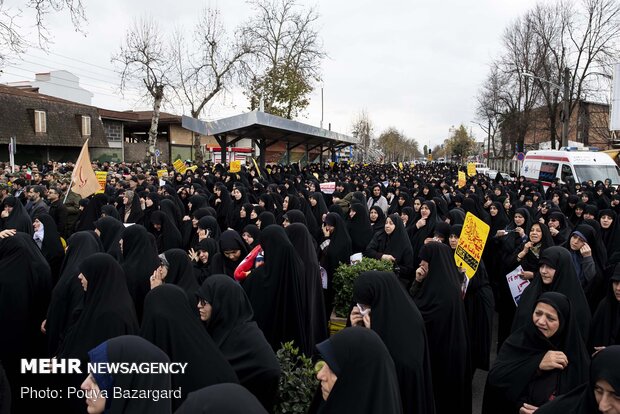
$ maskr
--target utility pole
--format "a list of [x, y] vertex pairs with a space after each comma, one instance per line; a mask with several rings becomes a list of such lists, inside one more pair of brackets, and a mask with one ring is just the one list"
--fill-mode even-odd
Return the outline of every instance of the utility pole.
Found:
[[570, 92], [569, 83], [570, 72], [568, 67], [565, 67], [564, 70], [563, 86], [564, 86], [563, 98], [562, 121], [562, 140], [561, 147], [568, 147], [568, 137], [570, 116], [569, 103], [569, 96]]

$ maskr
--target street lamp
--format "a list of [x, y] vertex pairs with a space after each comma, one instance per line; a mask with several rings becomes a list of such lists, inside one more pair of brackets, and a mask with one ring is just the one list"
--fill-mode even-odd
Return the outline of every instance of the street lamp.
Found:
[[570, 73], [568, 67], [564, 67], [563, 86], [543, 78], [539, 77], [527, 72], [520, 72], [519, 75], [525, 77], [529, 77], [554, 86], [559, 91], [563, 89], [562, 98], [563, 102], [562, 117], [562, 132], [561, 147], [568, 147], [569, 114], [569, 96], [570, 92], [569, 87], [569, 81]]

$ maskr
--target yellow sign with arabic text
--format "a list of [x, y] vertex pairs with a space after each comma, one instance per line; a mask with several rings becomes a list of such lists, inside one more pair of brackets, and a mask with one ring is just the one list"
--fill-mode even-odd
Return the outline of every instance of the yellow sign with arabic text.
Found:
[[181, 174], [183, 174], [186, 172], [187, 168], [187, 167], [183, 161], [179, 159], [178, 159], [174, 161], [173, 166], [175, 170]]
[[476, 170], [475, 163], [468, 163], [467, 166], [467, 173], [469, 177], [475, 176], [477, 174]]
[[103, 193], [105, 190], [107, 178], [107, 171], [97, 171], [95, 172], [100, 188], [96, 193], [96, 194]]
[[241, 162], [237, 160], [233, 161], [231, 161], [229, 167], [229, 172], [234, 173], [240, 172], [241, 170]]
[[466, 183], [466, 176], [464, 171], [459, 171], [458, 174], [458, 187], [461, 188], [465, 187]]
[[167, 170], [165, 169], [161, 169], [163, 170], [158, 170], [157, 173], [158, 178], [162, 179], [161, 178], [167, 173]]
[[469, 212], [466, 215], [462, 230], [457, 247], [455, 251], [454, 258], [457, 266], [464, 269], [466, 274], [469, 279], [473, 277], [477, 270], [480, 262], [490, 229], [489, 225], [485, 223], [474, 215]]

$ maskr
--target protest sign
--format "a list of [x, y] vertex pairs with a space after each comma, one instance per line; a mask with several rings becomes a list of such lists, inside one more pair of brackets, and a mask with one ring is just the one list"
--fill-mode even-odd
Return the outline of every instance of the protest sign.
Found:
[[514, 303], [518, 306], [519, 301], [522, 294], [525, 289], [530, 283], [530, 281], [521, 278], [521, 274], [523, 273], [523, 268], [519, 265], [518, 267], [506, 275], [506, 277], [513, 299]]
[[490, 228], [488, 224], [485, 223], [474, 215], [468, 212], [465, 219], [459, 241], [454, 256], [457, 266], [464, 268], [468, 278], [473, 277], [476, 272], [479, 265]]

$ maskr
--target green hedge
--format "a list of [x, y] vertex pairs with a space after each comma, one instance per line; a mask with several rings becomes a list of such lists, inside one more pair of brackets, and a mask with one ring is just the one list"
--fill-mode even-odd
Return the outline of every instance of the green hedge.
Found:
[[334, 302], [336, 316], [348, 318], [353, 294], [353, 285], [358, 276], [363, 272], [372, 270], [383, 271], [392, 271], [393, 267], [392, 263], [388, 261], [380, 260], [364, 257], [361, 261], [353, 265], [341, 264], [337, 269], [334, 275], [333, 284], [335, 291], [335, 304]]
[[299, 349], [294, 346], [294, 342], [291, 341], [283, 344], [276, 354], [278, 360], [281, 368], [281, 374], [277, 399], [274, 411], [275, 414], [295, 413], [306, 413], [309, 407], [315, 392], [318, 386], [318, 382], [314, 370], [314, 366], [311, 359], [305, 356]]

